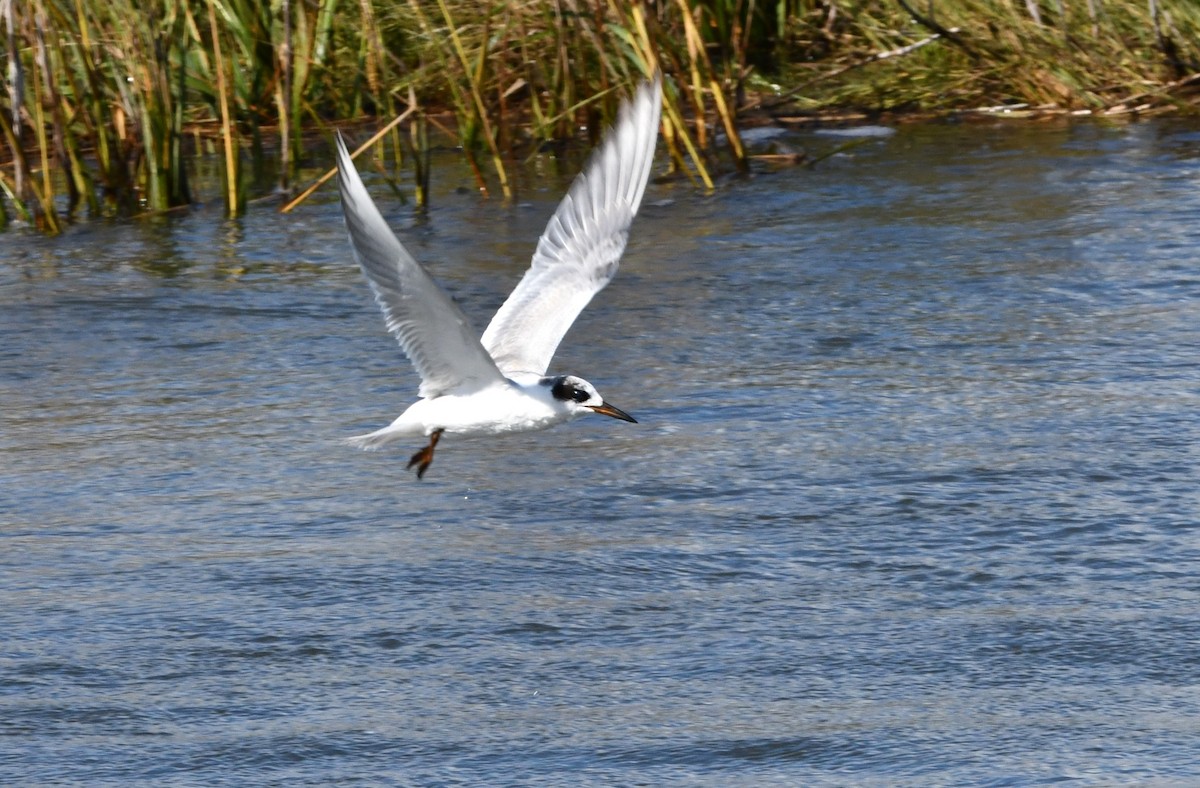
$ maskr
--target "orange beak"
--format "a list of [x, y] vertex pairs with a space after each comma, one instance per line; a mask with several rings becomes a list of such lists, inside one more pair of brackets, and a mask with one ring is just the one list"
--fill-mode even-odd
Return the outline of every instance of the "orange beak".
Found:
[[587, 406], [596, 413], [633, 423], [637, 423], [636, 419], [618, 408], [608, 403], [605, 403], [598, 406]]

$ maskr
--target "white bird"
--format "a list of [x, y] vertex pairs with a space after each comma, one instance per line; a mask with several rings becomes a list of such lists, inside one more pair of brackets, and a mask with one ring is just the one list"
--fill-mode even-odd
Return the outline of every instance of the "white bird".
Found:
[[573, 375], [546, 375], [556, 348], [582, 309], [615, 275], [648, 180], [657, 139], [661, 107], [661, 75], [657, 75], [621, 107], [618, 120], [570, 188], [540, 238], [529, 269], [479, 338], [462, 311], [405, 249], [387, 225], [360, 179], [339, 133], [337, 143], [338, 183], [352, 250], [371, 287], [388, 327], [420, 376], [419, 398], [386, 428], [347, 439], [357, 447], [374, 451], [398, 439], [426, 436], [429, 443], [413, 455], [408, 465], [423, 477], [442, 433], [475, 436], [541, 430], [592, 412], [635, 423], [635, 419], [603, 399], [590, 383]]

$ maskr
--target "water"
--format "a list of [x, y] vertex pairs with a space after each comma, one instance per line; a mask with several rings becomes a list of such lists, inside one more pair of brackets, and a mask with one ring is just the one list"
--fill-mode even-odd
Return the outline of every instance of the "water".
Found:
[[[1200, 130], [1194, 125], [905, 127], [806, 169], [770, 172], [703, 198], [681, 183], [652, 184], [620, 274], [569, 333], [553, 368], [583, 375], [642, 424], [592, 418], [544, 433], [484, 441], [445, 439], [424, 482], [402, 469], [412, 445], [381, 455], [352, 452], [338, 439], [386, 424], [412, 399], [416, 384], [351, 264], [331, 193], [286, 218], [261, 205], [238, 223], [222, 223], [213, 207], [158, 223], [81, 225], [55, 241], [7, 232], [0, 263], [0, 778], [9, 785], [649, 784], [730, 785], [1189, 783], [1200, 779], [1200, 419]], [[536, 162], [517, 208], [479, 203], [455, 162], [445, 161], [430, 218], [421, 222], [374, 184], [405, 241], [482, 325], [520, 274], [574, 163]], [[789, 139], [818, 153], [842, 142], [814, 135]]]

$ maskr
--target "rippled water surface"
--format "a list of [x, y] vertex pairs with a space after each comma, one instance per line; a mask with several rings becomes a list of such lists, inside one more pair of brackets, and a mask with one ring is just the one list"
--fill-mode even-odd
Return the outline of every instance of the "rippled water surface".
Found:
[[[6, 785], [688, 784], [693, 785], [1195, 783], [1200, 767], [1200, 127], [1149, 123], [1136, 125], [913, 127], [867, 141], [810, 169], [766, 171], [703, 198], [679, 182], [652, 184], [620, 274], [575, 324], [553, 366], [585, 376], [641, 424], [591, 418], [543, 433], [489, 440], [445, 439], [424, 482], [403, 470], [413, 444], [385, 454], [356, 453], [339, 439], [387, 424], [414, 396], [417, 379], [386, 332], [349, 253], [331, 191], [286, 218], [264, 204], [230, 224], [211, 207], [160, 223], [83, 224], [56, 241], [12, 231], [0, 236], [0, 776]], [[451, 157], [440, 167], [433, 211], [420, 221], [378, 180], [371, 186], [403, 238], [482, 326], [517, 279], [576, 162], [536, 161], [517, 206], [481, 203]], [[787, 142], [820, 153], [846, 140], [798, 134]]]

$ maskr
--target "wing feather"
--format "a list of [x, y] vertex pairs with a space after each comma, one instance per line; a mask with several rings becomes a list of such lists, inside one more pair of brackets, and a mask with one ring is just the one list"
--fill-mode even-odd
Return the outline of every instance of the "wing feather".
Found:
[[390, 331], [414, 366], [421, 379], [419, 394], [423, 397], [435, 397], [449, 392], [468, 393], [505, 380], [460, 308], [407, 252], [384, 220], [357, 172], [339, 133], [337, 143], [338, 181], [346, 225], [355, 259], [365, 274]]
[[523, 372], [544, 374], [561, 340], [584, 307], [614, 277], [627, 242], [629, 228], [641, 202], [649, 176], [658, 134], [661, 108], [661, 75], [656, 74], [653, 80], [642, 85], [620, 111], [618, 121], [571, 186], [540, 239], [528, 271], [493, 318], [481, 341], [504, 374]]

